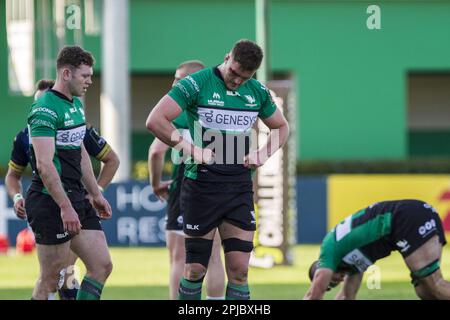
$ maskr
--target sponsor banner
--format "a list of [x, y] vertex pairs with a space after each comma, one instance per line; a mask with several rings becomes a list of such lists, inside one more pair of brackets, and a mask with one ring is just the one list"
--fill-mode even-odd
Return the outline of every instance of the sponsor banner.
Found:
[[417, 199], [425, 201], [434, 207], [438, 212], [443, 222], [444, 228], [446, 230], [447, 240], [450, 240], [450, 175], [330, 175], [328, 178], [328, 202], [328, 231], [343, 220], [349, 215], [376, 202], [388, 200], [411, 199]]
[[[160, 201], [154, 196], [152, 188], [147, 183], [131, 181], [130, 182], [110, 185], [104, 195], [109, 202], [112, 208], [113, 214], [111, 219], [102, 221], [102, 226], [105, 232], [106, 237], [110, 246], [165, 246], [165, 213], [166, 203]], [[22, 230], [27, 227], [27, 222], [17, 218], [13, 211], [13, 204], [8, 196], [4, 185], [0, 185], [0, 234], [7, 234], [10, 245], [15, 246], [17, 234]], [[29, 181], [24, 181], [24, 190], [29, 185]]]

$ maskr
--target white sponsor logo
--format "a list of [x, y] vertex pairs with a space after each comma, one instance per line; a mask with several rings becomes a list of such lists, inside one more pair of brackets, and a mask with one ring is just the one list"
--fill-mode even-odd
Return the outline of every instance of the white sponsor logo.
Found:
[[177, 218], [177, 223], [182, 225], [183, 223], [183, 216], [181, 215], [180, 214]]
[[410, 247], [410, 246], [407, 240], [403, 239], [403, 240], [398, 241], [396, 244], [398, 248], [399, 248], [402, 253], [407, 251]]
[[436, 228], [436, 222], [434, 219], [430, 219], [432, 220], [428, 221], [422, 226], [418, 229], [419, 234], [424, 238], [425, 237], [431, 232], [435, 230]]
[[56, 141], [56, 145], [59, 146], [75, 146], [79, 147], [83, 141], [85, 135], [86, 127], [85, 125], [79, 127], [71, 129], [65, 130], [58, 130], [57, 132]]
[[200, 107], [202, 108], [198, 108], [199, 120], [202, 127], [211, 129], [222, 130], [227, 130], [244, 132], [250, 130], [253, 125], [256, 121], [258, 116], [258, 112], [254, 111], [245, 111], [229, 109], [230, 110], [222, 110]]
[[76, 113], [77, 109], [75, 108], [71, 108], [69, 109], [71, 113]]
[[190, 76], [187, 76], [186, 79], [193, 85], [195, 90], [197, 91], [195, 92], [199, 92], [200, 90], [198, 85], [194, 79]]
[[221, 98], [220, 94], [214, 91], [212, 99], [208, 99], [208, 105], [214, 106], [218, 106], [223, 107], [225, 102], [220, 100]]
[[368, 258], [364, 256], [364, 255], [360, 250], [356, 249], [347, 254], [343, 259], [344, 262], [357, 268], [359, 272], [364, 272], [369, 266], [373, 264]]
[[235, 91], [227, 90], [226, 92], [227, 96], [240, 96], [239, 92]]
[[73, 121], [75, 120], [68, 120], [64, 122], [64, 125], [67, 126], [73, 126], [75, 122]]
[[185, 96], [187, 98], [191, 97], [190, 96], [190, 95], [186, 88], [179, 82], [175, 85], [175, 86], [179, 88]]
[[70, 116], [66, 111], [65, 115], [65, 119], [68, 120], [70, 119]]
[[68, 236], [69, 234], [67, 231], [62, 234], [56, 234], [56, 238], [58, 239], [62, 239]]
[[252, 217], [251, 224], [256, 224], [256, 219], [255, 212], [254, 211], [250, 211], [250, 213]]
[[195, 225], [187, 224], [186, 227], [188, 230], [197, 230], [198, 232], [199, 228], [199, 225]]
[[57, 116], [56, 112], [45, 107], [39, 107], [33, 110], [33, 114], [39, 112], [41, 112], [49, 114], [54, 118], [57, 118]]

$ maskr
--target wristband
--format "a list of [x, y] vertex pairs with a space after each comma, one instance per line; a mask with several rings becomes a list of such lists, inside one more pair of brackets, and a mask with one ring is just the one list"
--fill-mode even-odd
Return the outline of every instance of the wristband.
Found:
[[14, 206], [18, 201], [23, 199], [23, 197], [21, 193], [16, 193], [13, 197]]

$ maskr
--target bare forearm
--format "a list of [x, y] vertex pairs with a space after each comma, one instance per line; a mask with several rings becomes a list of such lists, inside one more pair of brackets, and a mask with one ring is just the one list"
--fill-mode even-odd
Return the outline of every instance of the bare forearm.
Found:
[[91, 162], [89, 157], [86, 151], [82, 150], [81, 168], [82, 172], [82, 181], [88, 192], [88, 193], [94, 197], [98, 196], [100, 193], [95, 176], [94, 175]]
[[71, 205], [70, 201], [65, 192], [60, 178], [56, 169], [52, 163], [47, 164], [42, 164], [38, 166], [39, 173], [44, 185], [54, 200], [60, 208], [66, 207], [70, 207]]
[[150, 182], [152, 186], [153, 187], [158, 186], [161, 181], [162, 174], [164, 163], [164, 155], [162, 154], [156, 153], [152, 153], [150, 149], [148, 160], [148, 165], [150, 176]]
[[119, 162], [112, 159], [103, 165], [97, 180], [97, 184], [104, 189], [110, 184], [119, 166]]
[[22, 193], [22, 186], [20, 178], [13, 174], [12, 173], [11, 175], [9, 171], [5, 178], [5, 182], [8, 194], [12, 200], [13, 199], [14, 195], [18, 193]]

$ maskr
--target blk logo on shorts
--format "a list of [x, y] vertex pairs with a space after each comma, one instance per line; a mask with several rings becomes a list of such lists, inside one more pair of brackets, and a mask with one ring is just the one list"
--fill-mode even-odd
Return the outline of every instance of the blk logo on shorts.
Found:
[[188, 230], [197, 230], [198, 232], [199, 228], [199, 225], [195, 225], [187, 224], [186, 227]]

